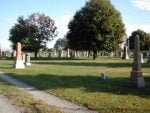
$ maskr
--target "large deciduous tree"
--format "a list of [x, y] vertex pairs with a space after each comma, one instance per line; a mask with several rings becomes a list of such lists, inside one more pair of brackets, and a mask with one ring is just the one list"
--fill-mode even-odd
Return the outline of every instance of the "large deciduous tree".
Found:
[[148, 50], [150, 47], [150, 33], [146, 33], [145, 31], [139, 29], [137, 30], [132, 32], [131, 36], [129, 38], [129, 46], [131, 50], [134, 48], [134, 40], [137, 34], [138, 36], [139, 34], [140, 40], [140, 46], [141, 44], [140, 48], [141, 46], [141, 50]]
[[66, 38], [59, 38], [56, 42], [54, 46], [54, 47], [56, 50], [63, 49], [67, 49], [68, 47], [68, 43]]
[[54, 21], [50, 17], [43, 14], [37, 13], [33, 13], [26, 19], [22, 18], [24, 17], [19, 17], [18, 19], [18, 23], [17, 23], [12, 27], [10, 31], [10, 35], [9, 39], [12, 43], [13, 50], [14, 48], [15, 50], [15, 46], [17, 42], [21, 42], [23, 46], [23, 48], [21, 49], [28, 51], [34, 51], [35, 53], [35, 57], [37, 57], [37, 54], [40, 49], [42, 49], [46, 48], [46, 44], [47, 42], [52, 40], [57, 34], [56, 27]]
[[120, 46], [118, 45], [122, 42], [122, 38], [125, 33], [124, 25], [120, 14], [114, 7], [110, 2], [109, 0], [91, 0], [86, 3], [86, 4], [81, 10], [77, 11], [73, 18], [70, 22], [68, 26], [69, 30], [67, 34], [67, 37], [69, 45], [71, 49], [80, 50], [91, 50], [94, 52], [93, 57], [95, 59], [97, 55], [97, 51], [100, 50], [114, 51], [115, 50]]

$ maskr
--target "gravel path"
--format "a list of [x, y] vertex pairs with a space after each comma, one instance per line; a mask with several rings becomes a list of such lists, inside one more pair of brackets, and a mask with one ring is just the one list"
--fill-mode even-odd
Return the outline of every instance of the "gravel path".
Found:
[[79, 106], [68, 101], [64, 100], [52, 95], [47, 93], [43, 91], [41, 91], [36, 88], [26, 84], [11, 77], [7, 75], [2, 72], [0, 72], [0, 78], [2, 78], [4, 80], [9, 82], [10, 83], [15, 85], [21, 89], [27, 92], [28, 93], [32, 94], [34, 99], [37, 100], [41, 100], [45, 102], [49, 105], [54, 106], [61, 110], [62, 112], [69, 113], [98, 113], [98, 112], [90, 110], [82, 106]]
[[7, 99], [9, 98], [7, 98], [1, 94], [0, 95], [0, 113], [23, 113], [23, 109], [21, 109], [17, 107], [14, 105], [12, 104], [14, 103], [9, 100]]

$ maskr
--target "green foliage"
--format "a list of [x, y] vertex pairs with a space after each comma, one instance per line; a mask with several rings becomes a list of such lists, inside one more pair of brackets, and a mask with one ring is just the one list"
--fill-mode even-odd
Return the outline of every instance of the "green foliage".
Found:
[[13, 26], [10, 31], [10, 35], [9, 39], [12, 43], [13, 44], [12, 46], [14, 50], [17, 42], [21, 42], [22, 46], [22, 49], [28, 51], [35, 51], [36, 53], [41, 49], [42, 49], [46, 48], [46, 44], [47, 42], [52, 40], [57, 34], [57, 33], [54, 21], [49, 17], [43, 14], [36, 13], [32, 13], [27, 19], [22, 18], [24, 17], [19, 17], [18, 19], [18, 23]]
[[17, 21], [19, 22], [13, 26], [10, 31], [10, 35], [9, 39], [12, 43], [12, 48], [15, 49], [16, 49], [16, 46], [17, 42], [21, 42], [22, 44], [23, 49], [24, 47], [28, 42], [26, 41], [25, 40], [27, 36], [28, 30], [26, 26], [27, 20], [22, 17], [19, 17]]
[[68, 47], [68, 42], [66, 38], [59, 38], [56, 42], [54, 46], [54, 47], [56, 50], [63, 49], [67, 49]]
[[150, 33], [147, 33], [142, 30], [138, 29], [138, 30], [132, 32], [131, 36], [129, 38], [129, 42], [130, 46], [129, 44], [131, 50], [132, 49], [134, 48], [134, 40], [136, 35], [139, 35], [140, 39], [141, 50], [148, 50], [150, 47]]
[[75, 13], [73, 20], [69, 23], [68, 28], [69, 26], [69, 31], [67, 35], [68, 42], [71, 49], [80, 50], [90, 50], [94, 51], [103, 50], [112, 51], [117, 49], [122, 41], [122, 38], [125, 33], [124, 26], [122, 19], [119, 12], [115, 9], [113, 5], [112, 6], [109, 0], [90, 0], [90, 1], [86, 3], [86, 5], [80, 10]]

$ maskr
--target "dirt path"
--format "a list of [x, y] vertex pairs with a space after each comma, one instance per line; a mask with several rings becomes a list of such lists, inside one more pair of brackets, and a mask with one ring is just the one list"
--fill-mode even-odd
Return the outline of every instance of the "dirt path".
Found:
[[6, 81], [7, 81], [12, 84], [16, 85], [16, 86], [25, 91], [28, 93], [32, 94], [34, 99], [37, 100], [41, 100], [45, 102], [49, 105], [54, 106], [61, 110], [62, 112], [71, 113], [99, 113], [95, 111], [92, 111], [82, 106], [79, 106], [70, 102], [59, 98], [50, 94], [46, 93], [43, 91], [41, 91], [31, 86], [26, 84], [11, 77], [7, 75], [2, 72], [0, 72], [0, 78], [1, 78]]
[[12, 103], [9, 99], [8, 101], [8, 98], [7, 98], [1, 94], [0, 95], [0, 113], [23, 113], [23, 109], [21, 109], [13, 105], [13, 101]]

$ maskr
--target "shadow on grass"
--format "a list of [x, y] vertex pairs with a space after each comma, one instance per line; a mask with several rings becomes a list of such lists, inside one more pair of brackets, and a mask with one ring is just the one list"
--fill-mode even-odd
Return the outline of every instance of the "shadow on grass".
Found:
[[[60, 57], [49, 57], [51, 58], [46, 57], [36, 58], [32, 57], [31, 59], [36, 61], [37, 60], [90, 60], [90, 57], [89, 59], [87, 58], [72, 58], [62, 57], [58, 58]], [[92, 59], [91, 58], [91, 60], [92, 60]]]
[[44, 61], [45, 62], [42, 61], [40, 62], [34, 62], [34, 64], [39, 64], [52, 65], [56, 65], [71, 66], [93, 66], [97, 67], [102, 66], [115, 68], [118, 67], [131, 67], [132, 64], [130, 63], [103, 63], [89, 62], [69, 62], [71, 61], [65, 62], [50, 62], [52, 61], [48, 62]]
[[15, 78], [19, 79], [24, 82], [36, 87], [42, 90], [48, 90], [62, 88], [62, 89], [73, 88], [82, 88], [79, 90], [83, 90], [86, 92], [96, 92], [111, 93], [119, 95], [134, 95], [139, 96], [145, 98], [150, 98], [150, 77], [145, 78], [146, 83], [146, 87], [144, 88], [140, 88], [140, 89], [135, 87], [135, 84], [132, 83], [129, 78], [118, 77], [116, 78], [109, 78], [106, 80], [102, 80], [100, 77], [96, 76], [74, 76], [56, 75], [48, 74], [50, 75], [44, 74], [39, 74], [41, 75], [33, 76], [29, 75], [31, 76], [26, 75], [22, 76], [18, 76], [12, 75], [16, 77]]

